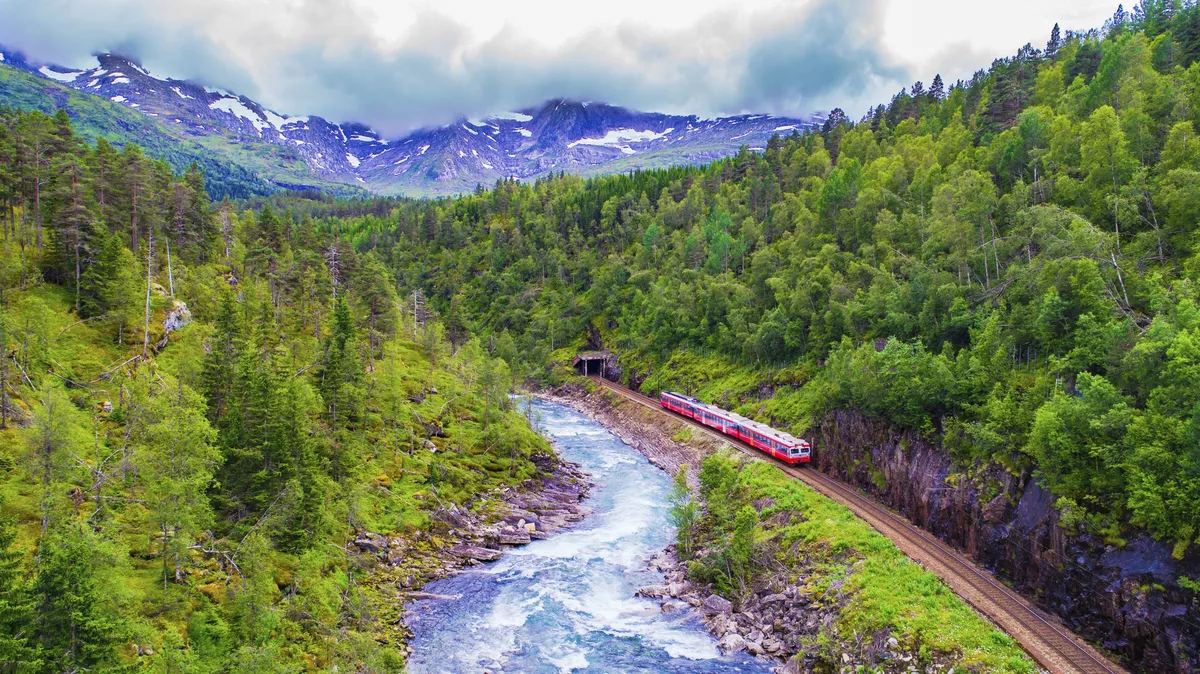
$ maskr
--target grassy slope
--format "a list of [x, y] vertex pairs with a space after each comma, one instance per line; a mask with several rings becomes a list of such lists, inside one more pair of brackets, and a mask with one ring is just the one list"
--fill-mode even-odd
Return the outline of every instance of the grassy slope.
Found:
[[[538, 472], [527, 456], [550, 448], [514, 410], [504, 420], [505, 434], [522, 452], [516, 461], [481, 445], [482, 399], [470, 388], [475, 365], [442, 353], [435, 365], [417, 343], [398, 338], [381, 347], [385, 352], [370, 372], [369, 447], [360, 483], [337, 486], [326, 506], [336, 512], [352, 506], [359, 527], [384, 534], [418, 534], [428, 529], [430, 509], [450, 502], [487, 509], [490, 501], [478, 497], [501, 485], [516, 485]], [[86, 490], [91, 480], [88, 469], [120, 445], [124, 427], [100, 410], [104, 400], [120, 407], [120, 379], [100, 380], [99, 374], [141, 352], [140, 328], [122, 345], [115, 344], [112, 332], [98, 322], [79, 322], [72, 310], [74, 297], [67, 289], [51, 284], [37, 284], [26, 290], [7, 289], [4, 294], [9, 343], [35, 384], [60, 388], [75, 403], [63, 416], [76, 458], [55, 483], [56, 518], [71, 510], [65, 496], [75, 487]], [[132, 504], [116, 508], [105, 530], [113, 550], [102, 583], [114, 609], [127, 618], [134, 643], [151, 645], [161, 653], [166, 633], [187, 633], [190, 619], [198, 615], [216, 615], [228, 610], [227, 594], [238, 584], [211, 561], [195, 554], [183, 584], [170, 586], [170, 603], [164, 599], [161, 561], [145, 507]], [[13, 423], [0, 433], [0, 491], [6, 515], [17, 518], [17, 546], [31, 561], [40, 536], [42, 488], [34, 475], [28, 448], [38, 429]], [[310, 590], [298, 600], [337, 607], [336, 591], [345, 561], [338, 552], [344, 542], [340, 537], [299, 557], [271, 551], [264, 558], [283, 593], [293, 577], [304, 574]], [[370, 641], [392, 626], [376, 622], [319, 636], [284, 627], [290, 635], [281, 657], [292, 664], [304, 660], [322, 666], [359, 658], [363, 651], [356, 640]], [[210, 326], [199, 320], [171, 335], [171, 342], [149, 365], [149, 372], [189, 382], [198, 374]], [[416, 434], [422, 420], [443, 420], [448, 409], [453, 412], [443, 437], [433, 438], [436, 452]], [[27, 412], [36, 411], [40, 394], [19, 381], [14, 388], [16, 405]], [[296, 358], [310, 359], [319, 347], [305, 335], [293, 335], [288, 346]], [[161, 337], [161, 321], [168, 299], [154, 295], [151, 342]], [[198, 288], [210, 279], [205, 267], [191, 277], [176, 280], [179, 288]], [[87, 499], [74, 509], [73, 518], [88, 519], [94, 507]], [[384, 418], [405, 422], [415, 430], [384, 431]], [[133, 497], [117, 478], [109, 493]], [[205, 299], [199, 296], [192, 306], [203, 314]], [[85, 387], [65, 386], [66, 380], [86, 383]], [[441, 476], [435, 484], [430, 474], [436, 470]]]
[[893, 544], [848, 510], [764, 462], [750, 462], [740, 472], [739, 483], [747, 488], [752, 502], [768, 497], [773, 503], [761, 513], [764, 521], [781, 512], [800, 513], [779, 529], [768, 529], [763, 535], [778, 536], [782, 544], [781, 560], [789, 566], [816, 564], [826, 572], [807, 589], [813, 596], [823, 596], [835, 581], [846, 581], [839, 592], [850, 595], [838, 622], [839, 635], [845, 639], [854, 634], [869, 635], [883, 629], [895, 635], [905, 648], [919, 652], [924, 659], [936, 654], [954, 654], [962, 667], [988, 672], [1033, 672], [1032, 663], [1012, 638], [1004, 634], [963, 602], [938, 578], [903, 555]]

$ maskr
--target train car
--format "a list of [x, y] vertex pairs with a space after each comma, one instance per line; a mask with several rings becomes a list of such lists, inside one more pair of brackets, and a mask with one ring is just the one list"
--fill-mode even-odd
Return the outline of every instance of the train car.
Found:
[[811, 459], [811, 449], [808, 442], [763, 424], [703, 402], [695, 398], [671, 391], [664, 391], [660, 396], [660, 403], [663, 408], [694, 420], [723, 434], [740, 440], [773, 457], [790, 464], [810, 463]]

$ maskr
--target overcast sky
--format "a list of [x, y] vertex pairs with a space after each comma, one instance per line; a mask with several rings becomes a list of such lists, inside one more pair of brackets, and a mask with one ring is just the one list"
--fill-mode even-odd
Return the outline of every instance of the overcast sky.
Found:
[[928, 83], [938, 71], [949, 84], [1027, 43], [1043, 47], [1054, 22], [1075, 30], [1097, 27], [1115, 10], [1116, 0], [1011, 0], [987, 3], [958, 0], [529, 0], [518, 2], [451, 0], [0, 0], [0, 43], [21, 50], [34, 59], [84, 67], [91, 52], [114, 51], [138, 58], [155, 74], [192, 79], [242, 93], [284, 114], [317, 114], [335, 121], [362, 121], [390, 135], [471, 116], [530, 106], [552, 97], [600, 100], [638, 109], [708, 115], [757, 112], [795, 116], [842, 106], [854, 119], [917, 79]]

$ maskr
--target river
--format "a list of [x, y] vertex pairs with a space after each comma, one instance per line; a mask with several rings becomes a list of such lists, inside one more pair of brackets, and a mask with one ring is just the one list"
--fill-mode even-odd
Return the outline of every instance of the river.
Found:
[[745, 654], [723, 657], [693, 611], [662, 614], [657, 601], [633, 596], [640, 586], [663, 583], [661, 574], [646, 570], [646, 560], [674, 540], [667, 502], [671, 479], [598, 423], [565, 406], [536, 398], [532, 403], [541, 432], [552, 440], [563, 457], [579, 464], [598, 483], [585, 503], [594, 512], [572, 529], [509, 551], [498, 561], [428, 585], [424, 591], [458, 598], [418, 601], [407, 606], [413, 635], [408, 670], [414, 674], [505, 674], [632, 673], [636, 672], [710, 674], [772, 672], [772, 667]]

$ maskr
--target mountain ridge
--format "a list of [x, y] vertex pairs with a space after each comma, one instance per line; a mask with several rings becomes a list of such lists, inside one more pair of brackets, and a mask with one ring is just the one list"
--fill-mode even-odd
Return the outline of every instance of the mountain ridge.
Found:
[[19, 52], [0, 46], [0, 65], [17, 68], [153, 119], [172, 134], [220, 152], [234, 145], [257, 156], [253, 169], [278, 187], [327, 190], [338, 185], [390, 196], [443, 196], [463, 192], [504, 179], [530, 180], [557, 172], [593, 175], [707, 162], [737, 153], [744, 146], [761, 151], [771, 136], [818, 126], [822, 116], [805, 119], [747, 114], [715, 118], [636, 111], [605, 103], [556, 98], [535, 106], [478, 119], [461, 118], [443, 126], [420, 129], [391, 140], [362, 123], [335, 123], [316, 115], [292, 116], [278, 114], [249, 97], [194, 81], [157, 77], [132, 59], [108, 53], [96, 55], [96, 65], [83, 70], [30, 60]]

